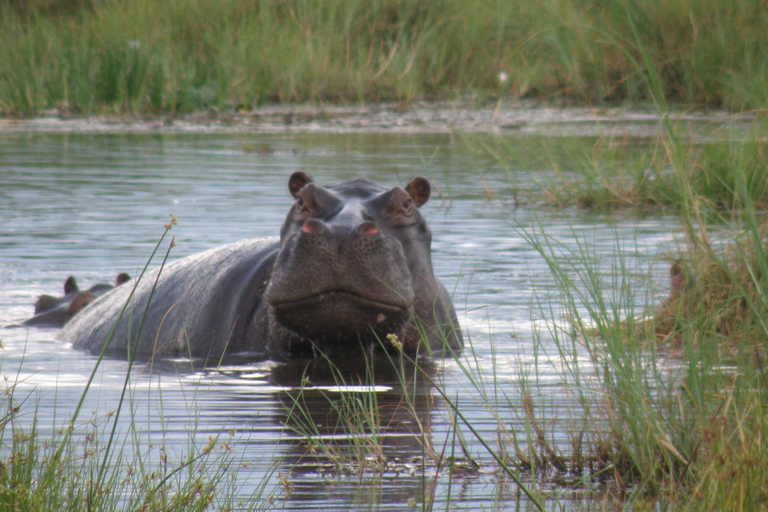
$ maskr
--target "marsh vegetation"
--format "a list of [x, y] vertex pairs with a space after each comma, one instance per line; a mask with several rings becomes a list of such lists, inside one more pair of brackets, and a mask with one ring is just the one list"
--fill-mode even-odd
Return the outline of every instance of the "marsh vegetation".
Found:
[[[0, 2], [0, 107], [8, 115], [34, 115], [53, 108], [65, 113], [181, 113], [210, 109], [221, 111], [250, 110], [269, 102], [411, 102], [415, 100], [469, 96], [482, 101], [503, 97], [528, 97], [572, 103], [651, 102], [659, 92], [671, 101], [702, 107], [724, 107], [734, 110], [761, 109], [768, 100], [766, 59], [768, 26], [761, 0], [644, 2], [617, 0], [584, 3], [576, 0], [488, 2], [386, 0], [313, 2], [293, 1], [244, 2], [240, 0], [27, 0]], [[646, 69], [648, 62], [655, 67], [658, 83], [649, 88]]]
[[[510, 133], [437, 136], [370, 136], [245, 137], [223, 141], [173, 136], [62, 136], [60, 174], [41, 172], [42, 180], [28, 179], [29, 161], [29, 148], [45, 154], [51, 143], [22, 134], [17, 152], [8, 151], [9, 199], [33, 224], [9, 211], [8, 274], [21, 290], [37, 285], [14, 274], [29, 256], [81, 267], [115, 264], [122, 272], [148, 256], [102, 226], [116, 223], [156, 241], [140, 228], [152, 215], [163, 221], [172, 204], [183, 224], [204, 226], [180, 242], [195, 250], [221, 241], [224, 219], [233, 237], [272, 234], [263, 226], [280, 221], [271, 173], [311, 165], [341, 180], [360, 172], [390, 176], [417, 169], [442, 185], [433, 215], [438, 273], [455, 283], [454, 298], [469, 344], [456, 359], [415, 362], [395, 349], [349, 361], [316, 360], [201, 370], [188, 360], [172, 371], [84, 358], [79, 371], [107, 364], [113, 380], [102, 388], [109, 398], [82, 409], [95, 392], [83, 385], [75, 395], [57, 383], [79, 382], [66, 372], [75, 358], [62, 352], [59, 373], [36, 352], [47, 340], [8, 333], [0, 362], [5, 387], [0, 422], [0, 506], [13, 510], [147, 510], [264, 509], [332, 503], [339, 508], [405, 506], [426, 510], [472, 508], [762, 510], [768, 500], [768, 409], [768, 260], [766, 250], [768, 174], [765, 115], [768, 40], [764, 1], [592, 2], [483, 3], [394, 1], [309, 4], [303, 2], [40, 0], [0, 6], [0, 97], [4, 114], [33, 115], [54, 107], [61, 112], [182, 113], [208, 109], [249, 111], [269, 101], [367, 102], [469, 96], [504, 108], [503, 98], [523, 96], [566, 102], [651, 104], [660, 119], [652, 136], [617, 135], [544, 137]], [[716, 123], [695, 126], [674, 122], [675, 104], [731, 109]], [[81, 404], [74, 409], [29, 390], [36, 377], [28, 363], [56, 382], [47, 388]], [[100, 207], [101, 225], [58, 197], [60, 186]], [[108, 171], [77, 160], [77, 145], [95, 144]], [[155, 160], [186, 158], [157, 180]], [[29, 194], [55, 199], [52, 209], [27, 207]], [[205, 178], [213, 160], [224, 163], [215, 190]], [[7, 293], [3, 313], [17, 314], [22, 299]], [[53, 211], [63, 211], [77, 228], [50, 223]], [[260, 189], [242, 192], [256, 165]], [[261, 222], [244, 213], [257, 197]], [[61, 229], [86, 245], [61, 244]], [[116, 189], [95, 195], [107, 175]], [[326, 481], [338, 486], [338, 494], [320, 488]]]

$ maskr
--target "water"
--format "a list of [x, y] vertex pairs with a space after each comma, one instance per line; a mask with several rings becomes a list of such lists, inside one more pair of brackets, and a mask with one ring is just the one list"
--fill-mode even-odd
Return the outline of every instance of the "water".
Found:
[[[563, 321], [556, 285], [544, 260], [528, 238], [550, 236], [566, 251], [587, 245], [586, 257], [605, 270], [608, 284], [618, 251], [637, 278], [633, 315], [664, 295], [665, 264], [657, 258], [676, 249], [678, 226], [674, 218], [630, 215], [610, 215], [515, 206], [509, 193], [509, 176], [488, 158], [450, 134], [324, 133], [65, 133], [20, 131], [3, 133], [0, 145], [0, 325], [16, 324], [31, 316], [34, 302], [41, 293], [59, 293], [67, 275], [76, 275], [81, 288], [112, 280], [120, 271], [138, 276], [171, 213], [178, 218], [172, 259], [245, 238], [276, 236], [291, 202], [286, 179], [296, 168], [309, 172], [320, 185], [362, 176], [392, 185], [405, 185], [414, 175], [426, 175], [433, 183], [433, 197], [422, 209], [432, 229], [435, 272], [454, 294], [457, 313], [471, 347], [460, 362], [439, 360], [429, 372], [477, 429], [495, 448], [499, 424], [526, 440], [521, 396], [526, 383], [555, 443], [567, 453], [570, 437], [569, 417], [578, 418], [578, 405], [563, 384], [562, 366], [549, 327]], [[434, 487], [435, 509], [526, 509], [531, 507], [510, 479], [500, 474], [491, 457], [464, 426], [460, 428], [467, 451], [457, 441], [447, 401], [421, 378], [403, 385], [387, 361], [376, 363], [376, 406], [354, 410], [357, 397], [370, 397], [354, 378], [340, 384], [318, 361], [256, 362], [204, 370], [181, 360], [138, 364], [131, 375], [128, 404], [118, 418], [118, 433], [127, 453], [140, 449], [148, 466], [172, 466], [199, 454], [215, 438], [214, 456], [229, 461], [222, 487], [233, 491], [236, 507], [259, 501], [263, 507], [296, 510], [398, 510], [420, 506]], [[35, 414], [43, 436], [68, 423], [97, 358], [57, 342], [57, 329], [1, 329], [0, 372], [25, 412], [16, 421], [29, 426]], [[79, 435], [109, 432], [125, 380], [127, 362], [110, 358], [100, 365], [77, 423]], [[564, 475], [536, 480], [552, 497], [578, 507], [600, 493], [599, 485], [584, 495], [563, 484]], [[435, 462], [437, 453], [458, 460], [454, 477]], [[512, 169], [517, 184], [549, 171]], [[365, 426], [360, 432], [337, 428], [352, 417]], [[368, 410], [379, 414], [364, 422]], [[297, 404], [310, 413], [299, 414]]]

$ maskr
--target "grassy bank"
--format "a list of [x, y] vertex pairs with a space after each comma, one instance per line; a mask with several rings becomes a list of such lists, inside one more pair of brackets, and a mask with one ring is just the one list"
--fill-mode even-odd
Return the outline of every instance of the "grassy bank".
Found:
[[205, 109], [250, 109], [266, 102], [342, 101], [346, 102], [411, 101], [416, 99], [478, 94], [481, 99], [500, 95], [523, 96], [586, 103], [649, 101], [653, 95], [645, 76], [651, 65], [658, 73], [660, 90], [668, 100], [737, 110], [761, 108], [768, 103], [768, 20], [762, 14], [766, 6], [761, 0], [736, 0], [732, 2], [681, 0], [666, 2], [547, 0], [543, 2], [462, 2], [454, 0], [419, 2], [403, 0], [304, 2], [298, 0], [255, 2], [236, 0], [32, 0], [20, 2], [0, 1], [0, 107], [6, 115], [33, 115], [54, 107], [66, 112], [179, 113]]
[[[690, 132], [685, 126], [675, 127], [666, 134], [661, 126], [656, 136], [646, 139], [619, 134], [596, 138], [531, 136], [524, 145], [519, 139], [497, 138], [492, 140], [467, 138], [468, 147], [482, 147], [489, 160], [489, 165], [503, 170], [508, 176], [509, 186], [519, 201], [534, 205], [561, 208], [575, 207], [600, 211], [636, 210], [678, 214], [688, 209], [707, 216], [706, 222], [739, 218], [745, 210], [747, 200], [759, 212], [768, 208], [768, 127], [759, 121], [740, 123], [735, 134], [734, 123], [724, 120], [723, 126], [704, 126]], [[509, 191], [498, 191], [495, 195], [504, 196]]]
[[[646, 270], [631, 267], [620, 247], [607, 270], [585, 240], [575, 252], [533, 231], [524, 231], [530, 243], [537, 247], [559, 283], [562, 300], [554, 308], [545, 302], [539, 313], [547, 320], [548, 332], [557, 346], [564, 381], [581, 408], [578, 417], [562, 421], [577, 426], [572, 449], [548, 457], [563, 460], [562, 471], [580, 471], [582, 461], [589, 461], [591, 468], [584, 475], [594, 475], [595, 470], [616, 484], [616, 491], [624, 505], [637, 510], [760, 510], [768, 497], [763, 483], [768, 476], [768, 451], [765, 444], [767, 386], [764, 353], [768, 336], [763, 320], [766, 300], [763, 264], [755, 261], [755, 249], [740, 236], [732, 242], [743, 250], [725, 253], [700, 245], [692, 254], [718, 268], [719, 280], [707, 275], [698, 275], [699, 285], [685, 286], [680, 294], [692, 294], [699, 302], [686, 309], [673, 300], [674, 324], [661, 347], [654, 343], [654, 333], [637, 309], [637, 276]], [[743, 234], [763, 236], [760, 227], [748, 224]], [[596, 374], [595, 380], [582, 361], [585, 353]], [[530, 425], [547, 425], [530, 413]], [[552, 316], [568, 318], [567, 324], [558, 324]], [[747, 268], [753, 272], [751, 280], [742, 275]], [[658, 304], [647, 304], [651, 312], [658, 311]], [[739, 313], [733, 310], [734, 304], [744, 307]], [[690, 306], [694, 297], [681, 299]], [[525, 400], [515, 396], [510, 402]]]

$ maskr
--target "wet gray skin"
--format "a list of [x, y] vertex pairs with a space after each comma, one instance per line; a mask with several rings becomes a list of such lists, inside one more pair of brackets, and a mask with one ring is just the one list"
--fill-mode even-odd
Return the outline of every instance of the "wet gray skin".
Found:
[[120, 310], [129, 300], [133, 286], [120, 287], [97, 300], [65, 326], [60, 338], [78, 348], [101, 351], [115, 323], [118, 329], [108, 348], [124, 352], [132, 345], [141, 356], [186, 355], [217, 361], [226, 354], [255, 353], [278, 359], [319, 349], [328, 352], [341, 352], [386, 342], [386, 335], [396, 334], [404, 349], [411, 354], [426, 350], [443, 352], [462, 348], [463, 341], [448, 291], [434, 276], [431, 258], [431, 233], [419, 209], [429, 198], [431, 188], [426, 178], [416, 178], [405, 188], [388, 188], [366, 179], [351, 180], [335, 186], [318, 187], [306, 173], [296, 172], [289, 179], [288, 189], [295, 200], [280, 231], [280, 241], [258, 239], [241, 241], [179, 260], [146, 276], [138, 283], [123, 318], [118, 321]]
[[64, 296], [55, 296], [44, 294], [39, 297], [35, 304], [35, 315], [23, 322], [24, 325], [31, 326], [61, 327], [99, 296], [131, 279], [127, 273], [122, 273], [117, 276], [115, 286], [103, 283], [96, 284], [84, 291], [80, 291], [75, 278], [71, 276], [64, 282]]

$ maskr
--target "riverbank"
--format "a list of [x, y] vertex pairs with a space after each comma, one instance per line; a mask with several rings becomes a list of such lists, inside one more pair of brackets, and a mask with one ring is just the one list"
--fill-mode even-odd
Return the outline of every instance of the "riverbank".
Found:
[[[566, 136], [607, 136], [624, 134], [635, 137], [651, 137], [659, 135], [659, 123], [665, 117], [654, 108], [598, 107], [565, 107], [524, 100], [520, 101], [488, 102], [481, 104], [469, 101], [435, 102], [418, 102], [408, 105], [389, 103], [354, 106], [322, 105], [268, 105], [246, 111], [223, 113], [213, 110], [201, 113], [142, 115], [102, 115], [74, 116], [57, 109], [50, 109], [35, 117], [26, 119], [0, 118], [0, 132], [29, 131], [123, 133], [129, 132], [234, 133], [280, 133], [303, 132], [342, 133], [485, 133]], [[756, 120], [756, 114], [730, 114], [722, 109], [708, 112], [681, 109], [668, 115], [673, 121], [695, 127], [733, 125], [746, 126]]]
[[294, 0], [251, 3], [238, 0], [28, 0], [24, 2], [0, 2], [0, 110], [4, 115], [33, 116], [53, 108], [69, 113], [192, 113], [214, 108], [226, 113], [272, 104], [316, 102], [347, 104], [447, 100], [468, 95], [483, 99], [529, 98], [563, 101], [570, 105], [639, 104], [663, 97], [668, 101], [739, 111], [763, 108], [768, 102], [768, 23], [760, 0], [736, 0], [732, 2], [681, 0], [659, 4], [613, 0], [586, 4], [577, 0], [547, 0], [543, 2], [462, 2], [457, 0], [352, 2], [337, 0], [315, 4]]

